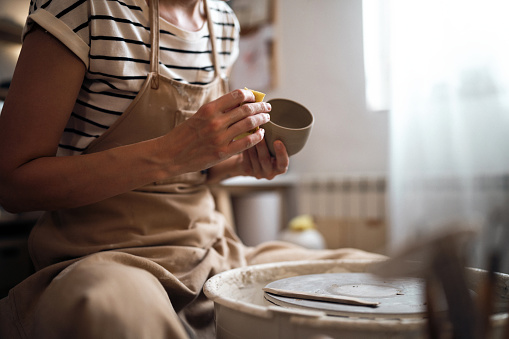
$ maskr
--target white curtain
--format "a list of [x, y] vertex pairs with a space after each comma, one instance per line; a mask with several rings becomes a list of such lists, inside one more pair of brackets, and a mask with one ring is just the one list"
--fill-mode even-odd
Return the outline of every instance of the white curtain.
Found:
[[[390, 7], [389, 14], [390, 21], [388, 38], [390, 61], [387, 84], [390, 88], [390, 183], [391, 247], [394, 251], [413, 242], [418, 242], [454, 227], [473, 227], [479, 234], [479, 248], [500, 246], [509, 249], [509, 222], [503, 213], [509, 210], [509, 22], [509, 0], [390, 0], [366, 0], [366, 5], [370, 1], [383, 2]], [[478, 252], [476, 265], [483, 265], [482, 251]], [[368, 85], [370, 70], [366, 68]]]

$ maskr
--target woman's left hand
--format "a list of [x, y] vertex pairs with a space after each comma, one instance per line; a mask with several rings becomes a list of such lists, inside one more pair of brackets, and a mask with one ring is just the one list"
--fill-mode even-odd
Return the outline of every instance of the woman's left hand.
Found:
[[276, 153], [275, 157], [271, 157], [265, 139], [264, 139], [256, 145], [246, 150], [242, 154], [242, 168], [245, 174], [243, 175], [252, 176], [258, 179], [262, 179], [262, 178], [271, 180], [276, 176], [284, 173], [288, 170], [289, 158], [285, 146], [281, 141], [277, 140], [274, 143], [274, 148]]
[[223, 180], [237, 176], [251, 176], [260, 179], [264, 178], [270, 180], [280, 174], [287, 173], [289, 162], [289, 157], [283, 143], [278, 140], [274, 142], [276, 157], [271, 156], [267, 147], [265, 139], [264, 139], [254, 146], [210, 168], [208, 178], [208, 183], [212, 184], [217, 183]]

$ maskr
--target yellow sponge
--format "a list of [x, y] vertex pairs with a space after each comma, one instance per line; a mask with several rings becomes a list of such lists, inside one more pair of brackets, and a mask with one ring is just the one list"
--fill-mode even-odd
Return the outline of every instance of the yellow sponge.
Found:
[[250, 90], [255, 96], [255, 102], [261, 102], [263, 101], [266, 94], [258, 91], [252, 90], [249, 89], [245, 87], [244, 89], [246, 90]]

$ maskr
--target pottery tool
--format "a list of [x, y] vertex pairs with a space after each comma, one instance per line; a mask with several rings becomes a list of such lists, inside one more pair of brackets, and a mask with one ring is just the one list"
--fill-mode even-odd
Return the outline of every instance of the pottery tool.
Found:
[[373, 307], [377, 307], [381, 302], [369, 301], [351, 297], [334, 295], [328, 295], [315, 293], [303, 292], [299, 292], [266, 287], [262, 291], [280, 296], [308, 300], [322, 301], [353, 305]]

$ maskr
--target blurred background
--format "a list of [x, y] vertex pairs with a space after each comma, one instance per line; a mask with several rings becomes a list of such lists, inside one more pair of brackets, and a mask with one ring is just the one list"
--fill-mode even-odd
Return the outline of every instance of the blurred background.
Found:
[[[230, 0], [229, 4], [237, 14], [241, 25], [241, 54], [231, 76], [231, 88], [247, 87], [267, 93], [266, 99], [285, 98], [300, 102], [314, 114], [315, 122], [308, 144], [300, 153], [292, 157], [288, 173], [271, 181], [234, 178], [215, 188], [218, 205], [236, 228], [241, 238], [249, 245], [280, 238], [297, 216], [311, 216], [311, 224], [296, 227], [306, 243], [305, 229], [316, 231], [322, 236], [325, 248], [354, 247], [389, 255], [446, 232], [474, 231], [476, 239], [472, 249], [471, 265], [479, 267], [487, 266], [487, 257], [505, 252], [509, 238], [508, 203], [509, 189], [509, 84], [508, 53], [503, 35], [509, 28], [502, 15], [509, 9], [505, 0], [462, 1], [372, 0]], [[0, 0], [0, 100], [5, 95], [20, 47], [19, 36], [28, 8], [28, 0]], [[34, 215], [13, 216], [1, 211], [0, 270], [26, 267], [25, 233], [33, 225]], [[501, 260], [499, 270], [508, 272], [507, 260]]]

